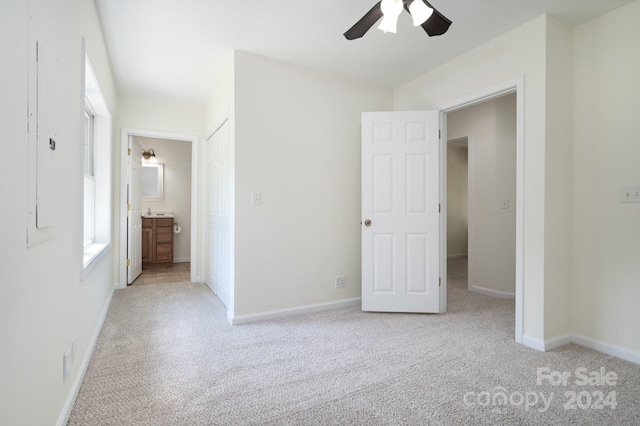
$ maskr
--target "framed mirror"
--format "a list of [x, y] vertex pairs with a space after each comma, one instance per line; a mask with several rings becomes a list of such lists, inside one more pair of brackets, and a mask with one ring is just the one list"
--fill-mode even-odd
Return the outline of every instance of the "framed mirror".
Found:
[[164, 164], [158, 163], [143, 163], [141, 173], [142, 199], [145, 201], [163, 201], [163, 186]]

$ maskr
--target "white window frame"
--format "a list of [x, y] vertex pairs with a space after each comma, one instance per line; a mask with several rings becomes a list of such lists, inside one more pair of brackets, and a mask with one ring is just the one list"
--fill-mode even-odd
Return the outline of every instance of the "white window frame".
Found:
[[85, 98], [84, 120], [83, 149], [84, 178], [83, 187], [83, 249], [86, 250], [95, 243], [95, 146], [95, 112], [88, 99]]
[[[89, 133], [93, 138], [91, 157], [92, 175], [85, 173], [86, 158], [83, 145], [82, 159], [83, 163], [82, 200], [83, 217], [81, 234], [82, 238], [82, 262], [81, 279], [85, 278], [90, 271], [109, 250], [111, 246], [111, 229], [112, 215], [111, 196], [112, 192], [111, 175], [112, 147], [111, 134], [111, 115], [101, 91], [87, 55], [85, 46], [85, 64], [83, 75], [83, 99], [85, 99], [83, 107], [83, 139]], [[87, 123], [84, 114], [93, 115], [91, 131], [86, 128]], [[93, 183], [93, 188], [84, 188], [89, 181]], [[93, 209], [90, 214], [85, 215], [85, 208]], [[85, 233], [85, 227], [91, 228], [91, 232]], [[92, 238], [85, 239], [85, 235], [92, 235]], [[93, 200], [85, 200], [92, 196]]]

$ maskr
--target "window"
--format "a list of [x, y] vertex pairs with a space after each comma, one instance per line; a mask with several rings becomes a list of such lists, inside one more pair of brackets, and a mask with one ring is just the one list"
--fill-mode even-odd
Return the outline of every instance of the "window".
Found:
[[95, 242], [95, 184], [94, 161], [94, 143], [95, 139], [94, 130], [95, 113], [87, 98], [85, 102], [84, 123], [85, 121], [84, 144], [84, 150], [83, 154], [84, 160], [84, 198], [83, 207], [84, 211], [83, 234], [83, 247], [86, 249]]
[[85, 277], [93, 266], [109, 250], [111, 239], [111, 196], [112, 192], [111, 181], [111, 117], [87, 56], [85, 54], [85, 85], [84, 126], [82, 154], [83, 168], [83, 212], [82, 269], [81, 278]]

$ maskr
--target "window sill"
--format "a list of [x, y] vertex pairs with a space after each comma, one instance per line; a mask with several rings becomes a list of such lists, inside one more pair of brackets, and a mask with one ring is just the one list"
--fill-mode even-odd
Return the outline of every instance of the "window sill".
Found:
[[93, 267], [102, 259], [107, 252], [110, 247], [110, 244], [95, 243], [83, 249], [83, 265], [81, 273], [81, 279], [85, 278]]

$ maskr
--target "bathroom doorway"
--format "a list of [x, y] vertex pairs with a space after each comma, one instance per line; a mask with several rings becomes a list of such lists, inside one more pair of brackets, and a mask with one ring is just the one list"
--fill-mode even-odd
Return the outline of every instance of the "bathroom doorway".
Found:
[[129, 199], [129, 190], [132, 171], [130, 153], [130, 147], [134, 140], [147, 152], [153, 149], [153, 153], [148, 160], [163, 165], [164, 174], [162, 196], [155, 199], [142, 200], [142, 215], [161, 220], [162, 224], [171, 226], [172, 246], [173, 251], [171, 257], [179, 266], [177, 277], [173, 273], [170, 279], [168, 272], [166, 276], [156, 270], [155, 282], [175, 279], [182, 281], [200, 281], [197, 275], [198, 245], [197, 236], [198, 216], [197, 212], [198, 198], [198, 136], [133, 129], [123, 129], [121, 136], [121, 196], [120, 257], [122, 261], [120, 271], [120, 288], [126, 287], [129, 280], [128, 273], [129, 256], [133, 251], [131, 245], [133, 240], [129, 234], [129, 222], [132, 214], [128, 207], [131, 203]]

